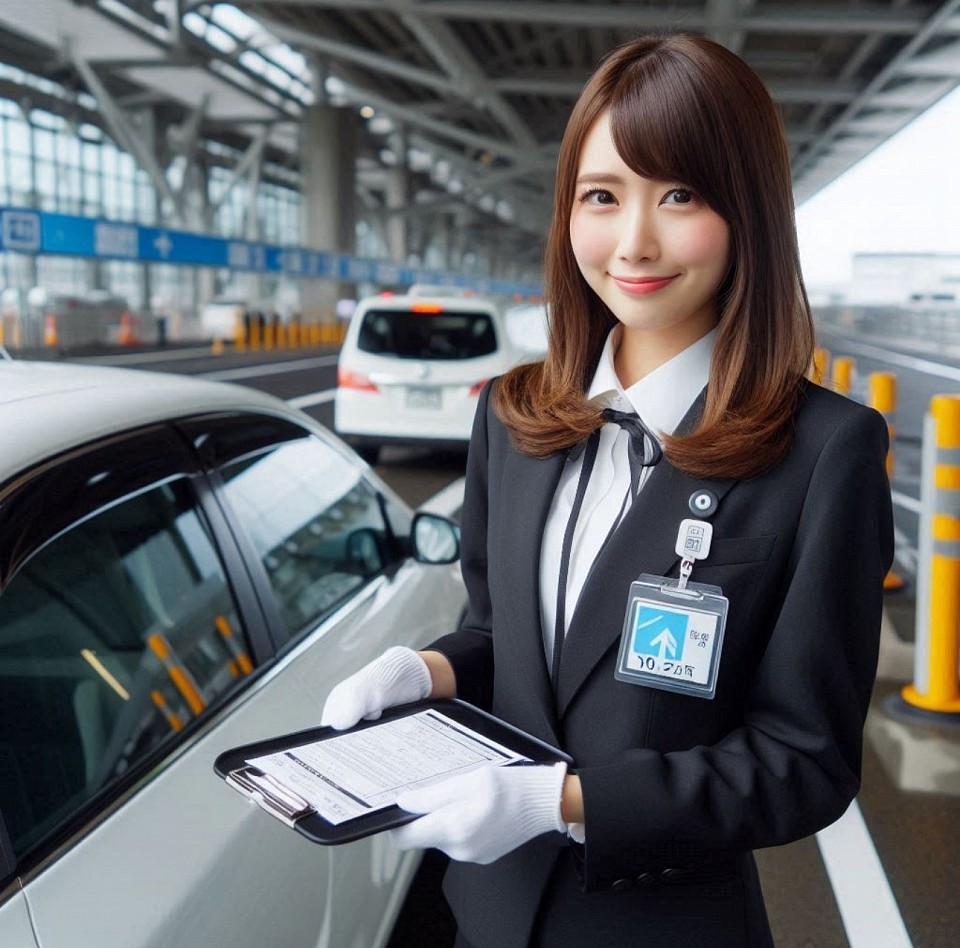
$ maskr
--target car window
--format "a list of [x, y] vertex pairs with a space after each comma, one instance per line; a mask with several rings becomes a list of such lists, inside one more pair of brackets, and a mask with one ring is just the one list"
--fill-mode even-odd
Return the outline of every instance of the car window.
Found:
[[314, 625], [344, 600], [399, 558], [378, 494], [362, 475], [362, 471], [332, 447], [309, 435], [224, 464], [220, 470], [229, 507], [238, 521], [243, 522], [275, 594], [287, 639]]
[[365, 352], [407, 359], [426, 360], [464, 360], [496, 353], [497, 339], [492, 318], [486, 312], [434, 312], [435, 306], [424, 305], [424, 312], [371, 309], [363, 316], [358, 335], [358, 348]]
[[17, 854], [22, 854], [176, 736], [242, 681], [253, 670], [246, 641], [223, 569], [187, 477], [174, 477], [97, 510], [49, 540], [23, 563], [0, 595], [0, 805]]

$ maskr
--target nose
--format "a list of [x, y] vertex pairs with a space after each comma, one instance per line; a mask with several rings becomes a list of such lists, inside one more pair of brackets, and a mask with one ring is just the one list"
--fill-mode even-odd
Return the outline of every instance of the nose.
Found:
[[653, 213], [649, 209], [638, 207], [632, 213], [623, 215], [622, 220], [623, 227], [618, 244], [617, 251], [618, 258], [626, 262], [636, 262], [646, 260], [657, 260], [659, 256], [659, 242]]

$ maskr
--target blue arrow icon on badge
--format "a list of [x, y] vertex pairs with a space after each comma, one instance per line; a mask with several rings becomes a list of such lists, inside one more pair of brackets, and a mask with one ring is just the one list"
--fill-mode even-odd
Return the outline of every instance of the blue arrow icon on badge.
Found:
[[640, 606], [634, 628], [634, 640], [633, 649], [638, 654], [656, 654], [661, 663], [666, 657], [677, 658], [679, 651], [679, 641], [686, 636], [687, 618], [685, 614], [666, 609], [653, 607], [644, 604]]

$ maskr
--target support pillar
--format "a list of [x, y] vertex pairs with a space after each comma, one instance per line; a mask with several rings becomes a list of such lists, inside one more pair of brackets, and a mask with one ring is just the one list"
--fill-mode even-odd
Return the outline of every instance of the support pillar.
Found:
[[[300, 211], [302, 244], [309, 249], [353, 254], [355, 246], [355, 164], [358, 134], [357, 117], [353, 111], [325, 105], [317, 105], [305, 111], [300, 127], [300, 158], [301, 180]], [[307, 322], [334, 322], [337, 298], [354, 294], [353, 285], [331, 281], [305, 280], [301, 282], [301, 299], [303, 315]]]

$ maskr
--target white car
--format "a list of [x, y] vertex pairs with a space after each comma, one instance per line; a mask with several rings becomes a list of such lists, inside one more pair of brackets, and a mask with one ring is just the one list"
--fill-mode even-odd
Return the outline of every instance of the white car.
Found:
[[501, 313], [493, 302], [480, 298], [429, 296], [419, 290], [404, 296], [377, 296], [360, 301], [350, 322], [339, 357], [334, 420], [335, 431], [371, 463], [377, 459], [380, 446], [393, 444], [465, 448], [469, 440], [479, 394], [487, 381], [532, 355], [512, 341]]
[[214, 759], [227, 748], [317, 725], [330, 687], [393, 644], [417, 647], [456, 627], [466, 602], [451, 549], [422, 563], [440, 535], [456, 538], [453, 523], [412, 512], [346, 447], [308, 417], [255, 390], [172, 376], [102, 368], [0, 361], [0, 690], [0, 944], [6, 948], [231, 948], [253, 945], [335, 948], [384, 946], [418, 861], [378, 836], [336, 848], [314, 845], [246, 801], [213, 772]]

